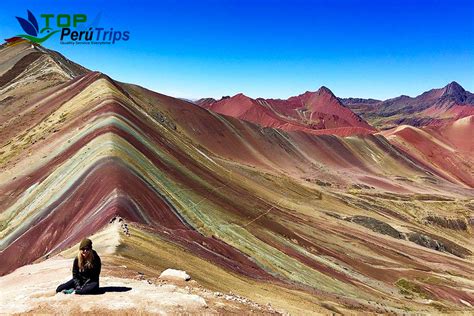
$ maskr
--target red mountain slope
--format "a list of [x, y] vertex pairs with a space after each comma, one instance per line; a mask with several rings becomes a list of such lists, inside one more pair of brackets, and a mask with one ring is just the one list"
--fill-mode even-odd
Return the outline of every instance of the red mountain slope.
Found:
[[345, 136], [357, 134], [372, 134], [375, 130], [371, 126], [343, 105], [332, 93], [328, 88], [324, 87], [315, 92], [307, 92], [301, 95], [290, 98], [286, 100], [266, 99], [261, 98], [257, 99], [250, 98], [242, 94], [238, 94], [232, 97], [225, 97], [218, 101], [214, 101], [211, 99], [201, 99], [196, 103], [201, 106], [217, 113], [223, 114], [255, 123], [264, 127], [270, 127], [282, 129], [288, 131], [303, 131], [316, 134], [333, 134], [341, 136]]
[[421, 162], [432, 171], [450, 181], [463, 183], [471, 187], [474, 187], [474, 176], [471, 166], [474, 165], [474, 160], [472, 156], [474, 149], [474, 116], [470, 116], [443, 125], [418, 128], [405, 125], [382, 133], [393, 145]]

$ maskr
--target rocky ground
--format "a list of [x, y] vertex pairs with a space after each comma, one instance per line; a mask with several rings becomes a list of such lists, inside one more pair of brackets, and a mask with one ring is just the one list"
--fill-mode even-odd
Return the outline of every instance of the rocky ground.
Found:
[[[70, 278], [71, 258], [54, 257], [40, 263], [25, 266], [6, 276], [0, 278], [2, 314], [38, 314], [49, 313], [69, 315], [84, 314], [95, 314], [99, 313], [103, 315], [128, 314], [153, 314], [200, 313], [211, 314], [236, 313], [281, 314], [268, 306], [262, 306], [247, 299], [230, 293], [213, 292], [202, 287], [194, 280], [187, 281], [175, 279], [148, 279], [142, 274], [129, 271], [124, 266], [113, 269], [105, 267], [100, 281], [103, 294], [83, 296], [72, 294], [55, 293], [55, 288], [61, 283], [66, 281]], [[122, 277], [116, 276], [118, 270], [122, 270]]]
[[96, 244], [96, 249], [102, 258], [103, 263], [100, 284], [100, 294], [82, 296], [73, 294], [56, 293], [55, 290], [58, 285], [67, 281], [71, 278], [71, 270], [75, 247], [39, 263], [24, 266], [7, 275], [0, 278], [0, 287], [2, 291], [0, 298], [1, 314], [62, 314], [66, 315], [87, 314], [115, 315], [134, 314], [138, 313], [142, 315], [155, 314], [198, 313], [211, 314], [234, 313], [254, 313], [272, 315], [282, 313], [275, 310], [270, 306], [265, 306], [238, 295], [213, 291], [205, 288], [184, 271], [174, 270], [169, 270], [159, 277], [149, 275], [125, 265], [117, 264], [116, 248], [120, 245], [120, 237], [129, 235], [128, 226], [121, 218], [110, 223], [107, 228], [92, 237]]

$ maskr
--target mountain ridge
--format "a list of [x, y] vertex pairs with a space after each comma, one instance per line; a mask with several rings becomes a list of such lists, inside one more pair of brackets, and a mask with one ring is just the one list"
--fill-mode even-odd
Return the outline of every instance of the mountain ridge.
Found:
[[[442, 88], [437, 88], [426, 91], [415, 97], [404, 95], [384, 100], [357, 98], [337, 98], [330, 89], [324, 86], [313, 92], [309, 91], [286, 99], [271, 99], [259, 98], [253, 99], [240, 93], [232, 97], [224, 97], [219, 100], [208, 98], [199, 99], [193, 103], [219, 113], [245, 119], [263, 126], [278, 127], [286, 129], [283, 122], [269, 124], [267, 120], [259, 118], [264, 113], [256, 113], [245, 115], [236, 113], [239, 101], [234, 98], [245, 96], [246, 100], [260, 101], [260, 103], [270, 105], [270, 112], [266, 111], [265, 107], [255, 107], [254, 112], [263, 112], [267, 115], [272, 116], [272, 112], [278, 116], [281, 121], [296, 123], [310, 129], [319, 130], [326, 130], [329, 135], [331, 129], [345, 127], [359, 127], [367, 129], [367, 134], [371, 130], [375, 130], [368, 122], [383, 129], [388, 129], [401, 124], [407, 124], [420, 127], [421, 126], [446, 123], [474, 114], [474, 95], [465, 89], [456, 82], [452, 81]], [[336, 121], [335, 117], [339, 118], [339, 123], [319, 124], [314, 125], [312, 121]], [[229, 99], [235, 101], [233, 105], [229, 106]], [[320, 114], [319, 118], [317, 114], [305, 114], [305, 112]], [[320, 116], [322, 114], [333, 116], [329, 117]]]
[[465, 89], [454, 80], [443, 87], [433, 89], [426, 91], [415, 97], [403, 95], [393, 98], [377, 102], [372, 101], [368, 102], [363, 100], [354, 102], [354, 99], [341, 99], [343, 103], [377, 127], [384, 129], [392, 128], [401, 124], [407, 124], [419, 127], [424, 126], [442, 124], [452, 122], [463, 117], [474, 114], [474, 95]]
[[285, 130], [298, 130], [320, 134], [321, 133], [341, 135], [340, 130], [343, 127], [347, 132], [342, 133], [345, 136], [360, 134], [368, 134], [372, 133], [376, 130], [373, 128], [341, 103], [328, 88], [323, 86], [315, 92], [306, 92], [300, 95], [283, 100], [275, 99], [265, 99], [261, 98], [253, 99], [241, 93], [235, 95], [231, 97], [224, 97], [220, 100], [216, 100], [209, 98], [196, 101], [197, 104], [209, 110], [222, 114], [231, 116], [258, 124], [264, 127], [270, 127], [279, 128]]

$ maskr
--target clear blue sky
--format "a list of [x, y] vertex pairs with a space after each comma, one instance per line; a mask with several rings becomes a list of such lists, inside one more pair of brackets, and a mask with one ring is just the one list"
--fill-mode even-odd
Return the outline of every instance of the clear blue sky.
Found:
[[440, 87], [454, 80], [472, 92], [474, 91], [474, 1], [408, 1], [358, 1], [354, 0], [314, 1], [232, 1], [228, 0], [214, 1], [150, 1], [56, 0], [2, 0], [0, 12], [0, 39], [8, 38], [22, 31], [14, 16], [26, 17], [26, 9], [30, 9], [38, 18], [41, 13], [85, 13], [91, 19], [101, 12], [101, 26], [130, 31], [130, 41], [106, 46], [87, 46], [73, 47], [59, 44], [59, 36], [51, 38], [44, 45], [93, 70], [99, 70], [120, 81], [135, 83], [162, 93], [185, 98], [216, 97], [242, 92], [252, 97], [282, 98], [317, 89], [322, 85], [329, 87], [337, 96], [370, 97], [384, 99], [404, 94], [413, 96], [431, 88]]

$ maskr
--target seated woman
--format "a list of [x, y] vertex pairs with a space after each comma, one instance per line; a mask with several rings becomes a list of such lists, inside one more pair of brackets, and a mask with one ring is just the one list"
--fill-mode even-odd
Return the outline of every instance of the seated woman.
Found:
[[55, 293], [61, 292], [68, 294], [90, 294], [96, 292], [99, 287], [99, 276], [101, 269], [101, 260], [97, 253], [92, 248], [92, 241], [89, 239], [85, 239], [81, 241], [79, 248], [79, 252], [77, 256], [74, 260], [72, 272], [73, 278], [67, 282], [58, 286]]

